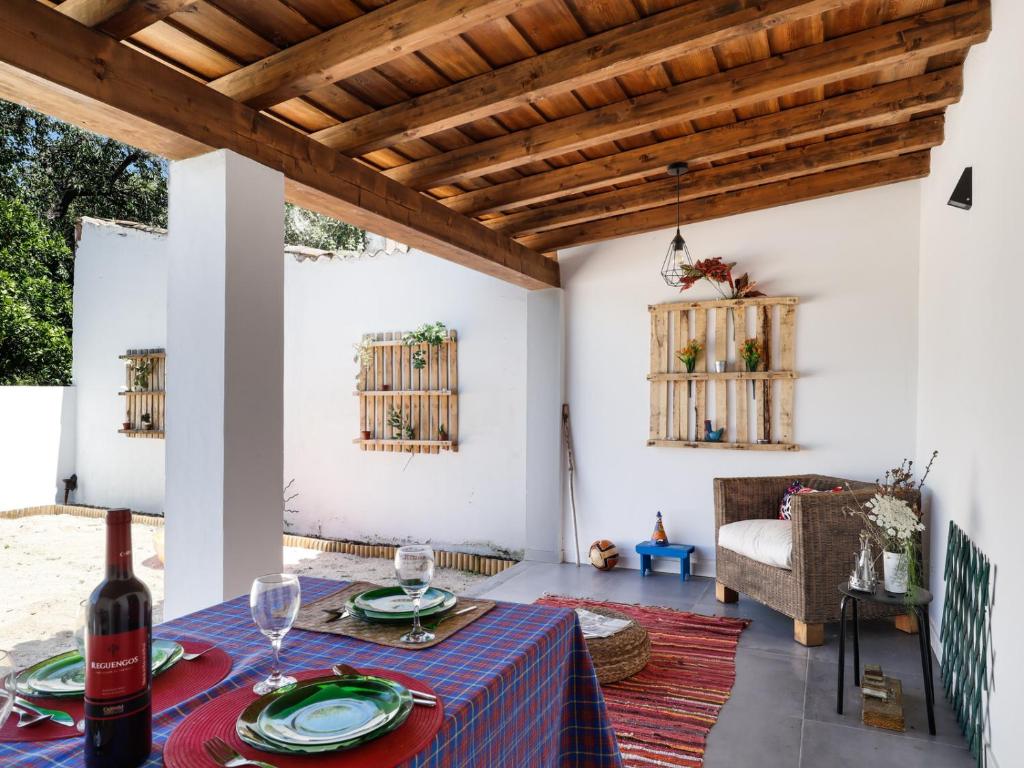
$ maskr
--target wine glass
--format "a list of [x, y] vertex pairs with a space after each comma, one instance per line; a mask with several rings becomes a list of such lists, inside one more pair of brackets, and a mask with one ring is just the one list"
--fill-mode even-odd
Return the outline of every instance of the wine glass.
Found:
[[255, 578], [250, 595], [250, 605], [253, 618], [262, 633], [269, 638], [273, 649], [273, 673], [265, 680], [255, 685], [252, 691], [261, 695], [269, 693], [284, 686], [294, 684], [296, 679], [280, 674], [280, 650], [283, 638], [291, 628], [299, 610], [301, 594], [298, 577], [291, 574], [271, 574]]
[[434, 635], [422, 628], [419, 615], [421, 599], [428, 588], [434, 573], [434, 552], [429, 545], [411, 545], [398, 548], [395, 555], [395, 569], [400, 587], [413, 601], [413, 624], [411, 630], [400, 638], [402, 642], [413, 643], [425, 643], [434, 639]]
[[16, 670], [11, 655], [6, 651], [0, 649], [0, 728], [4, 725], [11, 712], [15, 694], [15, 682]]

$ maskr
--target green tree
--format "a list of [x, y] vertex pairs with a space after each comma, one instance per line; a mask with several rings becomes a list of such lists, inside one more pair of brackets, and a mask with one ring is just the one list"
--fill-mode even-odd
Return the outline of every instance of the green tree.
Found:
[[327, 216], [287, 203], [285, 209], [285, 243], [291, 245], [299, 245], [331, 251], [350, 250], [359, 250], [365, 243], [365, 233], [362, 229]]
[[72, 304], [71, 285], [72, 252], [61, 238], [52, 232], [29, 206], [18, 200], [0, 198], [0, 385], [53, 385], [70, 383], [71, 353], [70, 333]]

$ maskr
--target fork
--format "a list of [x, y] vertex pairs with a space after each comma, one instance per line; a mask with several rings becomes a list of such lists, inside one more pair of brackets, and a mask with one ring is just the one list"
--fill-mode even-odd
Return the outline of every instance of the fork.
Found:
[[[413, 697], [414, 703], [429, 707], [434, 707], [437, 703], [437, 696], [426, 692], [413, 689], [408, 689]], [[336, 676], [343, 677], [347, 675], [362, 675], [361, 671], [350, 665], [342, 663], [333, 665], [331, 670]]]
[[51, 719], [51, 715], [33, 711], [15, 705], [12, 710], [18, 714], [19, 720], [17, 726], [19, 728], [27, 727]]
[[224, 768], [240, 768], [244, 766], [251, 766], [255, 768], [275, 768], [275, 766], [265, 762], [251, 760], [242, 756], [219, 737], [214, 737], [204, 742], [203, 746], [209, 757], [216, 763]]

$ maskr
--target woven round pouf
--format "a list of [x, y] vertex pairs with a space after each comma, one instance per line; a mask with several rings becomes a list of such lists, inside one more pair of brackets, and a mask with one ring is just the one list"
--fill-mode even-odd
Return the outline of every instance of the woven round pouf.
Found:
[[[646, 666], [650, 658], [650, 641], [647, 631], [633, 620], [629, 626], [608, 638], [590, 638], [586, 640], [599, 682], [605, 684], [616, 682], [635, 675]], [[629, 616], [621, 612], [610, 609], [590, 606], [585, 609], [597, 614], [613, 618], [631, 620]]]

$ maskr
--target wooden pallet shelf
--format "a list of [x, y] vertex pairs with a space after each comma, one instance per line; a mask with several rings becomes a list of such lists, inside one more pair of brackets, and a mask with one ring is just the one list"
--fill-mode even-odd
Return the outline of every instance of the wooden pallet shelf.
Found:
[[417, 389], [415, 390], [378, 390], [356, 391], [352, 394], [356, 396], [373, 397], [400, 396], [422, 396], [441, 397], [456, 396], [458, 393], [450, 390], [427, 390]]
[[[130, 429], [120, 428], [118, 432], [130, 438], [164, 439], [165, 433], [166, 353], [161, 349], [150, 349], [146, 350], [130, 350], [118, 358], [125, 362], [125, 390], [118, 393], [123, 399], [125, 410], [124, 421], [130, 424]], [[136, 388], [133, 364], [140, 362], [149, 362], [150, 370], [146, 387], [142, 389]], [[143, 429], [142, 415], [147, 413], [151, 416], [153, 429]]]
[[702, 441], [664, 440], [648, 440], [648, 446], [708, 449], [725, 449], [759, 451], [795, 451], [800, 449], [796, 444], [767, 443], [763, 444], [755, 443], [737, 443]]
[[[793, 407], [795, 380], [800, 377], [795, 368], [795, 316], [798, 297], [760, 297], [751, 299], [678, 302], [648, 306], [651, 318], [650, 361], [650, 402], [649, 446], [764, 451], [799, 451], [793, 437]], [[758, 370], [746, 371], [739, 350], [746, 339], [755, 338], [763, 351]], [[693, 372], [687, 372], [675, 354], [694, 338], [704, 345]], [[721, 441], [704, 441], [704, 421], [709, 420], [713, 429], [725, 428]], [[711, 371], [716, 361], [726, 361], [726, 372]]]
[[[373, 363], [360, 369], [355, 395], [359, 398], [359, 432], [368, 431], [370, 439], [358, 438], [352, 441], [364, 451], [428, 453], [437, 454], [443, 451], [458, 452], [458, 392], [457, 333], [449, 329], [447, 338], [439, 345], [405, 345], [401, 331], [365, 335], [373, 354]], [[412, 429], [412, 438], [397, 439], [387, 421], [388, 414], [392, 408], [400, 413], [404, 422]], [[421, 370], [414, 367], [412, 355], [419, 351], [425, 356], [426, 364]]]

